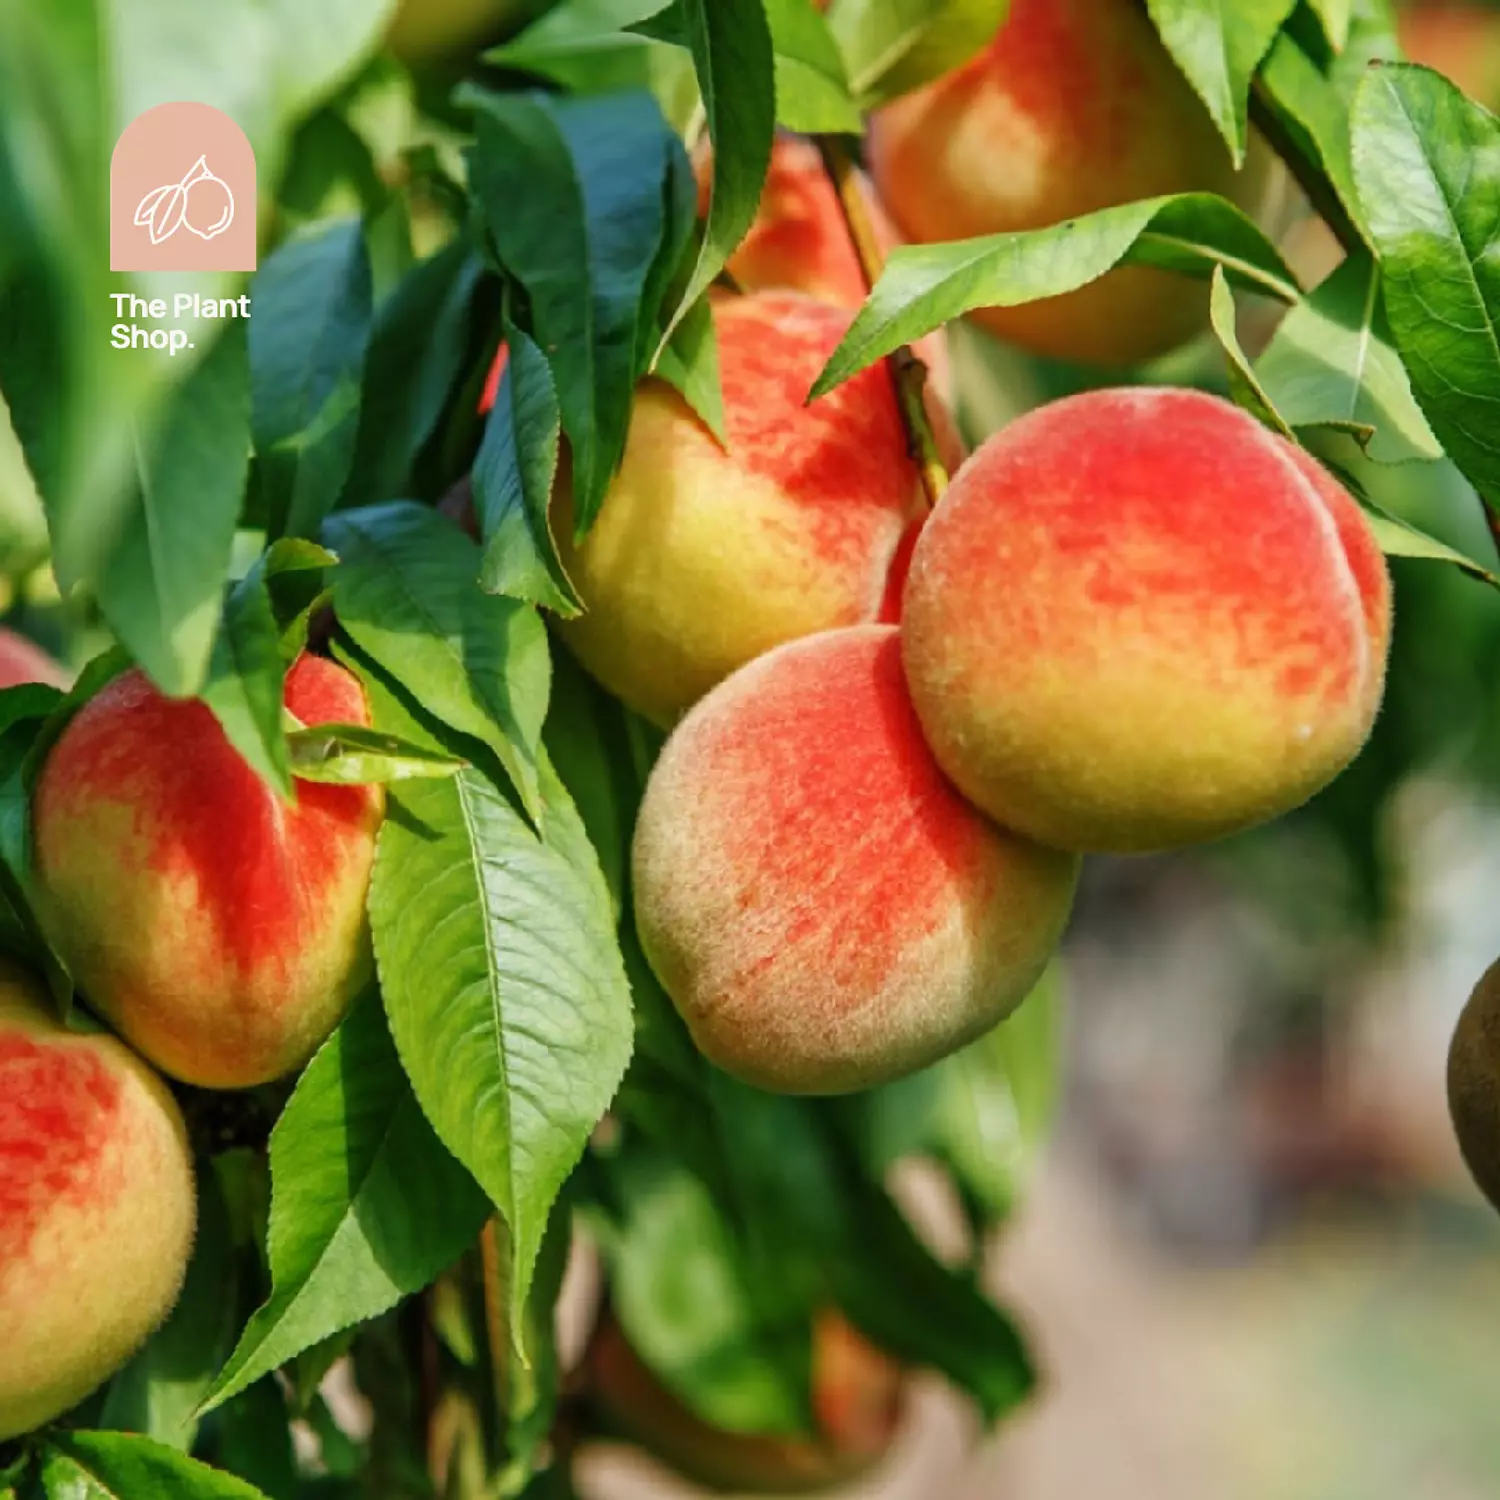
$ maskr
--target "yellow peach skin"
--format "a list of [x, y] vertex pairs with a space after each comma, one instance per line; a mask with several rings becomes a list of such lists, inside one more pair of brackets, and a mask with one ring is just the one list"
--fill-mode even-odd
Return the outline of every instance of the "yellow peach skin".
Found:
[[[871, 125], [870, 158], [874, 181], [902, 236], [923, 243], [1042, 228], [1109, 207], [1158, 195], [1197, 190], [1216, 192], [1252, 209], [1264, 190], [1264, 172], [1253, 165], [1238, 174], [1206, 110], [1163, 46], [1143, 6], [1135, 0], [1016, 0], [992, 46], [965, 67], [879, 110]], [[1109, 365], [1132, 364], [1167, 352], [1207, 326], [1207, 289], [1185, 278], [1148, 268], [1125, 268], [1066, 296], [1011, 308], [980, 310], [973, 319], [994, 334], [1032, 351], [1062, 359]]]
[[114, 1373], [168, 1314], [181, 1288], [195, 1229], [195, 1191], [191, 1159], [181, 1114], [160, 1080], [117, 1040], [106, 1035], [70, 1034], [56, 1021], [37, 986], [11, 968], [0, 969], [0, 1352], [0, 1440], [24, 1433], [68, 1410]]
[[560, 634], [588, 671], [631, 707], [666, 726], [735, 669], [782, 642], [823, 629], [875, 620], [891, 605], [891, 573], [908, 533], [926, 515], [919, 474], [909, 455], [888, 369], [876, 366], [809, 406], [806, 392], [850, 324], [850, 314], [791, 292], [766, 292], [715, 300], [728, 446], [726, 452], [676, 391], [654, 379], [638, 390], [623, 463], [583, 544], [571, 546], [572, 518], [565, 505], [555, 529], [565, 564], [587, 608], [583, 617], [560, 624]]
[[1378, 546], [1356, 503], [1314, 460], [1226, 401], [1194, 391], [1140, 388], [1090, 392], [1031, 412], [986, 442], [960, 471], [915, 546], [902, 610], [904, 660], [917, 714], [939, 763], [965, 796], [998, 821], [1048, 845], [1081, 851], [1140, 852], [1220, 836], [1290, 810], [1331, 780], [1360, 751], [1381, 702], [1390, 626], [1389, 582]]

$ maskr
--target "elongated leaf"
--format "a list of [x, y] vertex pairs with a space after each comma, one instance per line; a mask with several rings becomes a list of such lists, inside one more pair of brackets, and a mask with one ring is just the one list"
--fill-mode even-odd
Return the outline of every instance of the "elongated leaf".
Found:
[[1294, 429], [1328, 426], [1355, 431], [1370, 457], [1380, 462], [1436, 461], [1443, 452], [1415, 401], [1407, 372], [1392, 344], [1380, 293], [1381, 273], [1371, 257], [1363, 255], [1348, 258], [1311, 294], [1288, 312], [1255, 369], [1270, 400]]
[[1353, 9], [1353, 0], [1309, 0], [1312, 10], [1318, 17], [1329, 45], [1335, 52], [1342, 51], [1349, 38]]
[[1382, 263], [1384, 307], [1419, 405], [1448, 454], [1492, 506], [1500, 506], [1500, 352], [1500, 270], [1492, 249], [1500, 226], [1500, 122], [1432, 70], [1394, 64], [1373, 71], [1356, 94], [1353, 117], [1354, 174], [1365, 220]]
[[1009, 0], [834, 0], [828, 9], [829, 24], [844, 54], [854, 94], [864, 108], [871, 107], [919, 87], [965, 64], [992, 41], [1009, 12]]
[[901, 247], [892, 254], [883, 275], [812, 390], [821, 395], [867, 366], [973, 308], [1013, 306], [1077, 290], [1120, 264], [1147, 264], [1206, 278], [1220, 264], [1237, 284], [1291, 302], [1300, 294], [1294, 278], [1274, 246], [1242, 212], [1216, 195], [1195, 193], [1144, 200], [1036, 231], [997, 235], [946, 244]]
[[212, 1468], [149, 1438], [112, 1432], [56, 1431], [49, 1435], [42, 1459], [42, 1481], [48, 1500], [164, 1500], [268, 1500], [261, 1492], [242, 1480]]
[[840, 132], [859, 134], [862, 128], [861, 115], [853, 100], [842, 56], [825, 20], [810, 0], [766, 0], [766, 11], [771, 31], [775, 61], [776, 115], [779, 123], [790, 129], [811, 133]]
[[243, 324], [230, 323], [198, 367], [172, 396], [149, 432], [137, 433], [135, 486], [124, 531], [95, 581], [100, 604], [113, 629], [153, 680], [168, 694], [185, 695], [198, 691], [205, 678], [219, 619], [220, 591], [226, 577], [249, 457], [250, 415], [248, 368]]
[[1235, 402], [1285, 438], [1296, 441], [1295, 434], [1264, 390], [1238, 339], [1234, 299], [1222, 267], [1216, 267], [1212, 279], [1210, 309], [1211, 325], [1227, 357], [1227, 370], [1230, 393]]
[[661, 351], [654, 373], [674, 387], [684, 398], [721, 444], [727, 446], [723, 400], [715, 327], [709, 300], [705, 298], [694, 304], [679, 323], [669, 342]]
[[461, 238], [408, 271], [376, 313], [365, 354], [355, 453], [341, 503], [361, 506], [412, 492], [411, 480], [416, 458], [431, 436], [463, 371], [463, 360], [472, 332], [471, 303], [482, 272], [479, 262]]
[[[370, 910], [382, 990], [398, 1052], [422, 1107], [441, 1139], [484, 1187], [509, 1228], [507, 1282], [512, 1326], [519, 1328], [547, 1221], [558, 1193], [617, 1089], [629, 1057], [634, 1023], [607, 888], [576, 811], [546, 760], [541, 760], [544, 841], [477, 769], [443, 782], [408, 783], [391, 790], [371, 889]], [[423, 730], [380, 680], [367, 675], [379, 728], [420, 740]]]
[[683, 317], [720, 272], [755, 220], [768, 169], [775, 127], [776, 107], [774, 47], [762, 0], [680, 0], [702, 96], [708, 133], [715, 149], [712, 190], [706, 226], [695, 265], [661, 342], [664, 346]]
[[1296, 0], [1147, 0], [1149, 12], [1169, 51], [1207, 107], [1237, 165], [1243, 163], [1248, 133], [1248, 105], [1251, 80], [1276, 36], [1295, 7]]
[[474, 544], [456, 527], [428, 508], [401, 501], [382, 506], [352, 510], [330, 518], [325, 529], [342, 560], [334, 580], [335, 609], [341, 625], [361, 648], [418, 694], [425, 707], [438, 718], [487, 745], [496, 755], [534, 817], [540, 811], [537, 756], [550, 679], [550, 660], [545, 631], [534, 609], [484, 592], [479, 585], [480, 555]]
[[272, 1135], [270, 1149], [272, 1188], [269, 1252], [273, 1289], [269, 1301], [255, 1314], [204, 1404], [205, 1411], [221, 1404], [316, 1343], [385, 1312], [402, 1297], [424, 1288], [476, 1239], [489, 1208], [482, 1192], [434, 1135], [402, 1071], [379, 1001], [372, 993], [359, 1000], [336, 1032], [309, 1064]]
[[531, 338], [509, 323], [505, 326], [510, 355], [472, 472], [474, 503], [485, 545], [481, 575], [483, 586], [492, 593], [539, 604], [565, 617], [580, 614], [582, 605], [559, 556], [551, 528], [550, 511], [558, 464], [560, 419], [556, 390], [546, 359]]
[[398, 736], [354, 724], [321, 724], [291, 731], [287, 737], [294, 773], [300, 780], [349, 785], [395, 782], [416, 779], [439, 779], [454, 775], [465, 763], [457, 758], [407, 742]]
[[259, 463], [260, 495], [268, 536], [311, 536], [338, 500], [350, 471], [358, 427], [361, 375], [373, 312], [371, 272], [360, 222], [343, 219], [285, 244], [262, 266], [252, 291], [254, 310], [249, 336], [253, 432]]

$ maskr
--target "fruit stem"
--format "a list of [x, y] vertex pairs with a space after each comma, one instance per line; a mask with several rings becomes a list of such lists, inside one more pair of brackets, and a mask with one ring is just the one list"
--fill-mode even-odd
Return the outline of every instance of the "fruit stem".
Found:
[[[929, 508], [936, 507], [950, 480], [939, 452], [925, 400], [927, 366], [905, 345], [890, 356], [889, 362], [900, 412], [912, 457], [918, 463], [923, 489]], [[836, 193], [867, 287], [872, 289], [885, 269], [885, 256], [876, 234], [864, 186], [845, 139], [826, 134], [815, 138], [826, 169]]]
[[1249, 100], [1249, 119], [1289, 170], [1316, 213], [1323, 219], [1347, 254], [1354, 255], [1365, 250], [1365, 242], [1360, 231], [1325, 173], [1304, 154], [1276, 112], [1262, 81], [1257, 75], [1252, 84]]

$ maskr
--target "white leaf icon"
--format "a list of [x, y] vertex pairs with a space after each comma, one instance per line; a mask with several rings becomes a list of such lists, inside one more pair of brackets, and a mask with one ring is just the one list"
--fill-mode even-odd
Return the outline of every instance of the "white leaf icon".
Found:
[[[211, 171], [204, 156], [200, 156], [178, 183], [163, 185], [147, 193], [136, 207], [134, 224], [147, 228], [153, 245], [162, 243], [184, 226], [203, 240], [212, 240], [229, 228], [234, 216], [234, 197], [228, 185]], [[217, 206], [218, 216], [205, 226], [194, 223], [188, 216], [194, 188], [199, 189], [200, 211], [212, 212]]]

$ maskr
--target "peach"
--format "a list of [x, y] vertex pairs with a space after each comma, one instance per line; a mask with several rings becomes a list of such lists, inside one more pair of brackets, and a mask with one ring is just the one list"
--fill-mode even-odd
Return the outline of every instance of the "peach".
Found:
[[[364, 903], [383, 806], [382, 788], [296, 782], [296, 803], [286, 806], [237, 754], [206, 705], [164, 698], [138, 670], [112, 681], [72, 719], [46, 761], [34, 801], [34, 835], [43, 922], [90, 1001], [142, 1055], [175, 1077], [207, 1087], [243, 1088], [274, 1079], [298, 1067], [328, 1035], [371, 972]], [[303, 724], [370, 722], [362, 688], [353, 676], [328, 660], [303, 654], [286, 675], [285, 705]]]
[[185, 1126], [175, 1103], [159, 1079], [117, 1040], [105, 1034], [71, 1034], [55, 1019], [40, 988], [16, 970], [0, 967], [0, 1351], [0, 1441], [24, 1433], [70, 1409], [122, 1366], [173, 1307], [182, 1284], [195, 1230], [195, 1186]]
[[0, 627], [0, 689], [31, 683], [38, 683], [65, 689], [71, 685], [71, 674], [44, 650], [29, 639], [8, 628]]
[[1492, 1204], [1500, 1210], [1500, 962], [1484, 974], [1463, 1010], [1449, 1051], [1447, 1077], [1449, 1108], [1461, 1152], [1473, 1178]]
[[607, 1424], [695, 1483], [716, 1490], [766, 1494], [810, 1493], [843, 1484], [866, 1472], [886, 1454], [898, 1428], [904, 1405], [904, 1379], [900, 1366], [856, 1332], [836, 1310], [819, 1315], [813, 1333], [813, 1401], [816, 1433], [804, 1437], [724, 1431], [709, 1424], [689, 1410], [639, 1358], [612, 1317], [602, 1324], [590, 1350], [588, 1372], [591, 1395]]
[[1439, 0], [1435, 3], [1405, 5], [1398, 14], [1398, 33], [1404, 52], [1411, 61], [1429, 66], [1441, 73], [1471, 97], [1490, 108], [1500, 102], [1500, 15], [1488, 5], [1477, 3], [1449, 3]]
[[919, 474], [909, 455], [888, 369], [875, 366], [809, 406], [806, 393], [851, 322], [849, 314], [795, 293], [769, 292], [715, 300], [728, 450], [721, 446], [674, 389], [653, 379], [638, 390], [623, 462], [588, 537], [574, 547], [572, 515], [565, 504], [555, 528], [563, 558], [587, 612], [559, 626], [563, 638], [587, 670], [634, 709], [667, 726], [724, 677], [777, 644], [824, 629], [874, 620], [891, 606], [889, 580], [905, 536], [926, 515]]
[[1381, 701], [1390, 625], [1389, 581], [1378, 546], [1356, 503], [1312, 458], [1224, 400], [1194, 391], [1140, 388], [1093, 391], [1033, 411], [990, 439], [960, 471], [914, 548], [903, 607], [903, 656], [916, 710], [938, 762], [963, 793], [998, 821], [1044, 843], [1081, 851], [1141, 852], [1224, 835], [1292, 809], [1332, 779], [1363, 746]]
[[[992, 45], [971, 63], [878, 111], [871, 124], [870, 163], [876, 186], [903, 236], [922, 243], [1037, 229], [1130, 201], [1191, 190], [1213, 191], [1252, 208], [1264, 189], [1262, 162], [1238, 174], [1205, 108], [1166, 51], [1139, 0], [1015, 0]], [[1004, 340], [1051, 357], [1109, 365], [1132, 364], [1166, 352], [1207, 327], [1207, 289], [1183, 277], [1149, 268], [1120, 269], [1071, 294], [1011, 308], [980, 309], [974, 320]]]
[[645, 952], [700, 1048], [716, 1064], [755, 1086], [790, 1093], [836, 1093], [868, 1087], [932, 1063], [1001, 1021], [1032, 989], [1058, 942], [1071, 902], [1078, 862], [989, 824], [949, 786], [925, 745], [903, 681], [897, 627], [874, 625], [829, 632], [786, 645], [747, 666], [704, 699], [673, 733], [654, 769], [640, 810], [633, 850], [635, 914]]

